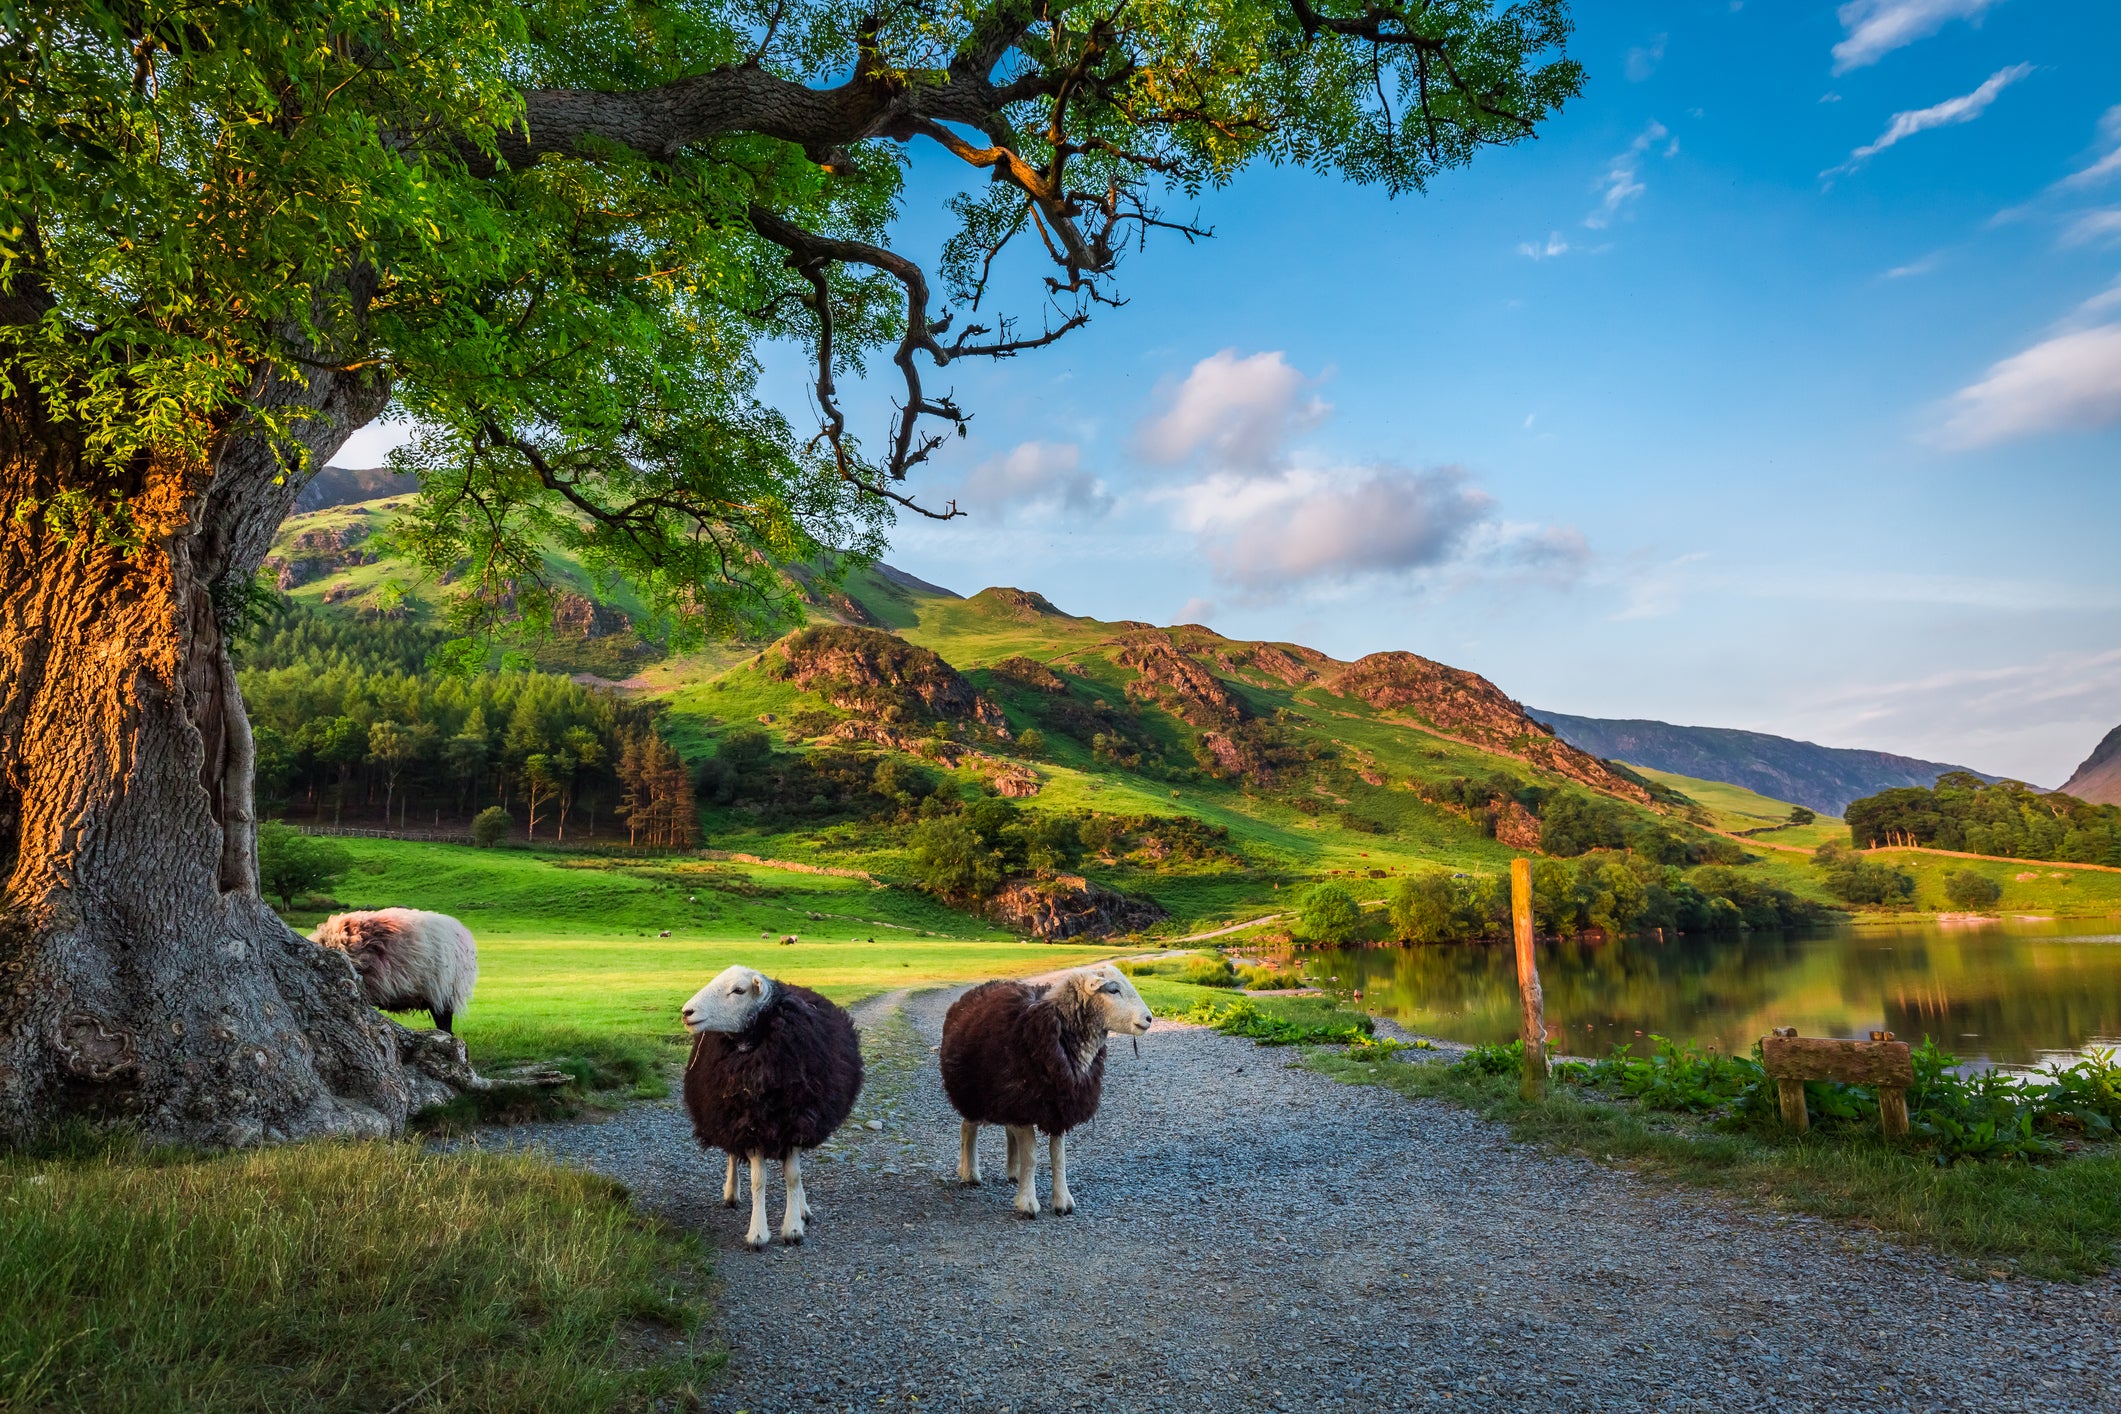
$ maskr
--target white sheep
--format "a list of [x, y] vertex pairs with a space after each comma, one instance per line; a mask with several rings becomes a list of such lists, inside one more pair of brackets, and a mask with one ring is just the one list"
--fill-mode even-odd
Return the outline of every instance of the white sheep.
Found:
[[365, 994], [372, 1006], [389, 1011], [427, 1009], [439, 1030], [451, 1033], [454, 1015], [468, 1006], [477, 977], [476, 944], [463, 923], [447, 915], [405, 907], [333, 914], [310, 935], [313, 942], [347, 953], [361, 978]]

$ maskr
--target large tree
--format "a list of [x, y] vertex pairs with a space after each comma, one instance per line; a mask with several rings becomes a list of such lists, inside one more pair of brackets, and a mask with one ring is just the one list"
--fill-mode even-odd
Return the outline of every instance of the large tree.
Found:
[[[786, 566], [831, 551], [873, 553], [896, 513], [955, 514], [919, 499], [910, 475], [968, 417], [935, 376], [960, 358], [1010, 356], [1058, 339], [1118, 297], [1122, 253], [1164, 233], [1192, 239], [1196, 199], [1252, 162], [1298, 163], [1406, 192], [1485, 145], [1517, 143], [1580, 86], [1556, 0], [600, 0], [35, 0], [0, 19], [0, 981], [0, 1135], [21, 1136], [68, 1117], [130, 1121], [152, 1136], [214, 1143], [398, 1128], [418, 1093], [406, 1062], [422, 1048], [362, 1004], [349, 967], [288, 931], [258, 897], [249, 733], [227, 648], [272, 535], [306, 478], [389, 404], [419, 422], [423, 506], [407, 544], [463, 586], [466, 623], [545, 612], [538, 547], [558, 539], [603, 575], [627, 577], [679, 637], [763, 627], [787, 607]], [[952, 204], [956, 233], [933, 270], [891, 247], [903, 176], [917, 146], [978, 176]], [[793, 340], [814, 360], [812, 402], [798, 428], [756, 394], [757, 351]], [[870, 440], [848, 426], [841, 388], [864, 375], [887, 381], [893, 412]], [[1364, 265], [1359, 235], [1322, 231], [1301, 258]], [[1376, 268], [1368, 285], [1415, 301], [1419, 284]], [[1024, 294], [1015, 314], [994, 313], [1003, 284]]]

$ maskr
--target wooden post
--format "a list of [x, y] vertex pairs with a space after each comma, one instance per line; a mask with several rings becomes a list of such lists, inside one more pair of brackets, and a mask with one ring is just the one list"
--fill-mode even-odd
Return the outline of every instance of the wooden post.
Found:
[[1889, 1138], [1907, 1136], [1910, 1126], [1905, 1090], [1897, 1087], [1882, 1087], [1878, 1091], [1882, 1127], [1884, 1135]]
[[1531, 863], [1526, 857], [1511, 861], [1512, 906], [1517, 970], [1521, 996], [1524, 1051], [1521, 1096], [1528, 1101], [1543, 1099], [1546, 1093], [1547, 1065], [1542, 991], [1536, 965]]
[[1780, 1078], [1776, 1081], [1781, 1116], [1786, 1126], [1799, 1134], [1808, 1131], [1808, 1113], [1805, 1082], [1799, 1079]]

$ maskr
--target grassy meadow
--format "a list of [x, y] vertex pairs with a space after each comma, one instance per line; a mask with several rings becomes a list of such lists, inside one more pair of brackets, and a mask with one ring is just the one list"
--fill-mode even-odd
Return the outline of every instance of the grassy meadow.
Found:
[[[351, 837], [341, 841], [356, 864], [334, 891], [338, 908], [415, 906], [453, 914], [469, 925], [479, 944], [480, 977], [473, 1001], [456, 1024], [477, 1062], [486, 1066], [564, 1055], [629, 1062], [624, 1072], [643, 1079], [644, 1061], [683, 1041], [677, 1010], [698, 987], [728, 965], [743, 964], [820, 991], [843, 1004], [889, 990], [1028, 974], [1111, 954], [1113, 946], [1023, 943], [915, 892], [837, 876], [702, 859], [637, 859]], [[288, 914], [290, 923], [307, 930], [325, 915], [315, 908]]]

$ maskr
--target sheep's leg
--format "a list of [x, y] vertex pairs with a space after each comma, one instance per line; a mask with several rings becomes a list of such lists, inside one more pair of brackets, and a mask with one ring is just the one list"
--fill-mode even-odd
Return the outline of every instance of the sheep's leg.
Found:
[[1065, 1161], [1065, 1133], [1058, 1133], [1050, 1136], [1049, 1141], [1051, 1172], [1051, 1206], [1055, 1215], [1064, 1215], [1072, 1213], [1074, 1209], [1072, 1195], [1067, 1185]]
[[975, 1121], [961, 1121], [961, 1145], [958, 1177], [961, 1184], [976, 1186], [981, 1183], [981, 1174], [977, 1150], [977, 1138], [980, 1126]]
[[737, 1155], [731, 1151], [727, 1156], [725, 1182], [722, 1200], [724, 1208], [734, 1208], [738, 1202], [739, 1184]]
[[751, 1195], [751, 1215], [745, 1243], [756, 1251], [767, 1247], [771, 1235], [766, 1206], [766, 1157], [761, 1151], [749, 1154]]
[[1027, 1218], [1037, 1218], [1039, 1210], [1035, 1179], [1035, 1131], [1028, 1127], [1011, 1130], [1012, 1143], [1019, 1149], [1018, 1186], [1014, 1206], [1018, 1213]]
[[453, 1011], [447, 1010], [438, 1010], [430, 1012], [436, 1029], [446, 1034], [452, 1034]]
[[1022, 1129], [1013, 1126], [1004, 1128], [1007, 1140], [1006, 1151], [1006, 1173], [1008, 1181], [1012, 1183], [1020, 1182], [1025, 1147]]
[[783, 1162], [784, 1186], [786, 1190], [786, 1202], [780, 1236], [783, 1242], [792, 1245], [801, 1245], [805, 1236], [804, 1220], [808, 1215], [808, 1207], [804, 1192], [801, 1173], [801, 1155], [799, 1150], [792, 1150]]

